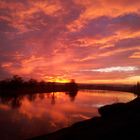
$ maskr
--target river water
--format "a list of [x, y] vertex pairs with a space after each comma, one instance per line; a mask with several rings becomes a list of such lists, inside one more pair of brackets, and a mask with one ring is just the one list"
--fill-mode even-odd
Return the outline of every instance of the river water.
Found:
[[0, 139], [5, 140], [20, 140], [33, 137], [40, 135], [46, 134], [71, 125], [76, 122], [87, 119], [89, 119], [92, 117], [101, 115], [98, 112], [98, 108], [105, 105], [121, 102], [127, 102], [133, 100], [135, 97], [135, 95], [131, 93], [111, 91], [91, 90], [83, 90], [76, 93], [66, 93], [62, 92], [46, 93], [28, 94], [23, 96], [11, 97], [6, 97], [4, 98], [0, 97]]

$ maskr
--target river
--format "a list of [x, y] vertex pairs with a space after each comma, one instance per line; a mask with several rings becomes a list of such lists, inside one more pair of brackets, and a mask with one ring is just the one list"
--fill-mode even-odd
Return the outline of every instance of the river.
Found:
[[133, 100], [135, 97], [135, 95], [131, 93], [121, 92], [116, 91], [92, 90], [82, 90], [77, 93], [66, 93], [62, 92], [46, 93], [28, 94], [23, 96], [11, 97], [6, 97], [4, 98], [0, 97], [0, 139], [5, 140], [20, 140], [33, 137], [40, 135], [47, 134], [68, 126], [72, 125], [74, 123], [82, 120], [89, 119], [92, 117], [101, 115], [98, 112], [98, 108], [105, 105], [121, 102], [127, 102]]

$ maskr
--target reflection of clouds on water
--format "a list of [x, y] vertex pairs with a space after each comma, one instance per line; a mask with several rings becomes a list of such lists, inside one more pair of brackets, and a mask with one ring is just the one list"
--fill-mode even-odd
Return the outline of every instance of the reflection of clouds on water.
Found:
[[[5, 137], [6, 131], [8, 135], [12, 137], [12, 136], [16, 137], [12, 139], [15, 139], [26, 138], [34, 136], [39, 135], [45, 134], [56, 130], [70, 125], [78, 121], [91, 118], [91, 117], [98, 116], [98, 108], [107, 104], [110, 104], [118, 102], [125, 102], [131, 100], [135, 97], [133, 94], [120, 92], [110, 92], [110, 91], [103, 93], [104, 92], [100, 93], [97, 91], [92, 91], [94, 90], [86, 91], [78, 91], [78, 93], [73, 93], [73, 94], [61, 92], [48, 93], [40, 94], [33, 94], [22, 96], [18, 96], [14, 98], [6, 97], [8, 98], [0, 98], [0, 130], [3, 129], [2, 134], [0, 134], [4, 139]], [[13, 129], [11, 132], [11, 128]], [[70, 99], [75, 99], [73, 100]]]

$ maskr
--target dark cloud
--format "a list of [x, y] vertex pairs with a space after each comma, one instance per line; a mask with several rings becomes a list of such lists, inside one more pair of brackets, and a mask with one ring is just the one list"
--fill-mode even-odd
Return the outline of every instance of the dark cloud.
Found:
[[114, 45], [117, 47], [129, 47], [127, 48], [133, 47], [140, 46], [140, 37], [135, 37], [137, 38], [128, 38], [120, 40]]
[[116, 31], [123, 30], [133, 31], [137, 31], [140, 30], [140, 15], [132, 13], [130, 13], [130, 14], [118, 16], [118, 17], [113, 18], [105, 16], [98, 17], [94, 19], [89, 21], [80, 31], [72, 33], [71, 34], [72, 37], [100, 37], [104, 38], [108, 36], [111, 36], [116, 34]]
[[0, 21], [0, 32], [16, 32], [17, 30], [17, 29], [9, 25], [11, 24], [7, 21]]
[[117, 27], [118, 25], [118, 29], [128, 29], [134, 31], [140, 30], [140, 15], [135, 13], [129, 13], [131, 14], [122, 15], [118, 17], [113, 19], [112, 22], [113, 25]]
[[10, 77], [12, 75], [9, 73], [10, 72], [0, 66], [0, 79], [4, 79]]

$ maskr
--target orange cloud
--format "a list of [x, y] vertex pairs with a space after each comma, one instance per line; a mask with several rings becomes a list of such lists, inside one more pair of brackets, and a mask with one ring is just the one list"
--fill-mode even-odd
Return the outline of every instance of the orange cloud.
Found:
[[[38, 30], [40, 29], [31, 25], [36, 24], [31, 22], [31, 20], [35, 18], [36, 18], [38, 12], [42, 12], [46, 15], [53, 16], [57, 16], [63, 12], [63, 9], [61, 4], [57, 1], [52, 2], [47, 0], [45, 1], [27, 1], [27, 5], [22, 2], [13, 2], [11, 1], [7, 3], [8, 2], [2, 1], [0, 3], [0, 9], [3, 9], [10, 10], [10, 16], [1, 16], [1, 18], [6, 20], [11, 23], [9, 24], [19, 31], [19, 33], [23, 33], [29, 31]], [[47, 23], [42, 20], [39, 22], [43, 25], [47, 25]], [[15, 10], [16, 8], [16, 12]]]
[[133, 2], [129, 0], [120, 1], [122, 0], [117, 1], [109, 0], [104, 0], [100, 1], [96, 0], [75, 0], [76, 4], [80, 5], [80, 6], [84, 7], [84, 9], [79, 18], [77, 19], [72, 23], [67, 26], [70, 31], [75, 31], [80, 29], [84, 26], [86, 26], [87, 22], [88, 22], [93, 19], [98, 17], [105, 16], [115, 17], [126, 14], [131, 13], [139, 13], [139, 10], [140, 2], [138, 1]]
[[99, 54], [99, 57], [103, 57], [110, 56], [115, 54], [124, 52], [134, 50], [140, 50], [140, 47], [138, 46], [131, 48], [122, 48], [111, 51], [110, 51], [103, 53]]
[[32, 6], [36, 8], [34, 9], [37, 9], [43, 11], [45, 14], [50, 15], [56, 16], [61, 13], [58, 13], [62, 10], [63, 10], [62, 6], [59, 1], [51, 1], [53, 2], [46, 0], [48, 1], [35, 1], [37, 2], [31, 1]]
[[139, 60], [140, 56], [140, 52], [135, 52], [128, 58], [138, 58]]

